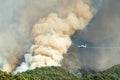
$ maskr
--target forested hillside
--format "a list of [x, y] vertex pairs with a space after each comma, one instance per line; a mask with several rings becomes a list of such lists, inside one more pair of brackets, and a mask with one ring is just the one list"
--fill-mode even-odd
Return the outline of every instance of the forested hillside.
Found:
[[101, 72], [95, 73], [84, 71], [85, 74], [82, 76], [78, 76], [75, 74], [73, 74], [64, 69], [65, 68], [59, 67], [55, 67], [51, 66], [53, 67], [49, 67], [35, 68], [37, 69], [27, 71], [22, 73], [17, 73], [16, 75], [10, 74], [12, 73], [8, 73], [1, 71], [0, 72], [0, 80], [120, 80], [120, 65], [116, 65], [106, 70]]

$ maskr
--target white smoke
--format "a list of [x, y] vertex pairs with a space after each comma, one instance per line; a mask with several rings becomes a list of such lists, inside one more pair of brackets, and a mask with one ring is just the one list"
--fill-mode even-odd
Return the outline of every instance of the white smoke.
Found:
[[47, 16], [49, 17], [42, 18], [34, 25], [32, 29], [33, 41], [33, 45], [31, 46], [30, 53], [24, 55], [25, 59], [25, 61], [21, 63], [21, 65], [17, 67], [14, 73], [21, 72], [31, 69], [33, 69], [37, 67], [52, 66], [61, 66], [61, 62], [63, 58], [63, 55], [67, 53], [68, 48], [70, 47], [72, 42], [70, 38], [71, 35], [77, 30], [81, 30], [86, 27], [86, 26], [89, 22], [91, 19], [93, 15], [92, 10], [89, 6], [89, 5], [84, 2], [81, 0], [75, 0], [73, 6], [71, 13], [70, 11], [66, 18], [60, 18], [58, 14], [54, 13], [51, 13]]

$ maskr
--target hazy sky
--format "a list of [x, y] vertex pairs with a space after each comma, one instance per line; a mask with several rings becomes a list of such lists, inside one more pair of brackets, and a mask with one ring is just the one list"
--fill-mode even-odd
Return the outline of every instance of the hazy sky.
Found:
[[102, 5], [98, 12], [89, 25], [82, 31], [77, 31], [75, 35], [73, 37], [75, 38], [73, 39], [76, 46], [77, 45], [84, 44], [84, 43], [88, 44], [88, 48], [84, 49], [78, 49], [77, 54], [78, 52], [79, 56], [80, 64], [84, 66], [85, 65], [87, 65], [94, 69], [102, 70], [112, 66], [116, 64], [119, 64], [120, 52], [120, 20], [120, 0], [104, 0]]

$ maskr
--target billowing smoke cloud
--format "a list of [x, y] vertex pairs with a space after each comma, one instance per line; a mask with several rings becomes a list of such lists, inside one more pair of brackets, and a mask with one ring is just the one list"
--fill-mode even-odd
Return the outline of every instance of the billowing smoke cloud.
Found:
[[37, 67], [52, 66], [60, 66], [63, 58], [63, 56], [66, 52], [67, 54], [67, 49], [71, 46], [72, 40], [71, 42], [70, 36], [73, 35], [76, 30], [82, 30], [88, 23], [91, 19], [93, 15], [92, 10], [86, 3], [80, 0], [75, 0], [72, 10], [67, 16], [68, 17], [61, 19], [63, 18], [58, 17], [58, 15], [54, 13], [49, 14], [48, 17], [43, 18], [38, 21], [38, 23], [34, 25], [32, 30], [33, 40], [33, 44], [31, 48], [31, 54], [26, 54], [25, 57], [25, 62], [24, 62], [18, 67], [16, 69], [15, 73], [18, 72], [27, 71], [25, 70], [33, 69]]
[[[67, 4], [72, 4], [66, 0], [65, 3], [61, 0], [50, 0], [52, 1], [46, 0], [34, 0], [36, 1], [30, 0], [25, 0], [15, 1], [17, 0], [8, 1], [0, 0], [0, 69], [3, 70], [10, 71], [15, 68], [15, 67], [19, 62], [21, 59], [21, 58], [26, 51], [28, 51], [32, 43], [31, 35], [31, 31], [33, 24], [35, 24], [36, 20], [37, 22], [39, 18], [42, 17], [46, 16], [48, 13], [53, 12], [60, 12], [56, 10], [60, 10], [60, 5], [56, 4], [59, 3], [64, 7], [67, 9], [69, 9], [70, 5]], [[4, 65], [8, 64], [7, 65], [7, 66]], [[67, 14], [67, 10], [66, 11]]]
[[[0, 3], [0, 54], [0, 69], [6, 71], [10, 72], [11, 71], [17, 66], [16, 71], [14, 72], [29, 70], [27, 69], [32, 69], [36, 67], [47, 66], [55, 65], [56, 66], [60, 66], [63, 58], [63, 55], [67, 53], [67, 49], [71, 46], [72, 41], [71, 41], [70, 37], [76, 30], [85, 28], [88, 23], [93, 16], [93, 15], [96, 11], [97, 6], [95, 5], [96, 4], [98, 0], [34, 0], [22, 0], [18, 1], [14, 0], [10, 1], [1, 0]], [[73, 55], [74, 53], [73, 51], [72, 55], [77, 57], [78, 54]], [[94, 9], [89, 7], [90, 6], [94, 6], [95, 8]], [[25, 53], [26, 51], [30, 52], [26, 55]], [[23, 54], [25, 58], [24, 60], [23, 58]], [[20, 65], [20, 62], [24, 62], [22, 63]], [[94, 4], [93, 3], [94, 1], [96, 3]], [[103, 0], [99, 0], [100, 1], [102, 1]], [[66, 58], [66, 59], [70, 60], [67, 58]], [[79, 62], [79, 60], [76, 61]], [[74, 63], [76, 62], [71, 62]]]

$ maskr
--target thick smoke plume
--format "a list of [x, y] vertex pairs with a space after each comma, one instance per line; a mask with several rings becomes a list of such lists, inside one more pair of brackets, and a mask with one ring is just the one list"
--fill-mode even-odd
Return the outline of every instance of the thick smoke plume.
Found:
[[[73, 35], [76, 30], [81, 30], [86, 27], [89, 22], [93, 16], [93, 14], [97, 11], [96, 9], [99, 3], [99, 1], [103, 1], [101, 0], [33, 0], [19, 0], [21, 1], [13, 0], [0, 0], [0, 51], [0, 68], [1, 70], [10, 72], [16, 69], [15, 73], [19, 71], [21, 72], [26, 70], [36, 68], [34, 67], [53, 66], [51, 65], [57, 66], [61, 66], [61, 62], [63, 59], [63, 55], [67, 53], [68, 49], [71, 45], [72, 41], [71, 42], [70, 36]], [[71, 55], [76, 56], [80, 53], [74, 55], [74, 51]], [[73, 66], [75, 62], [73, 61], [71, 66]], [[23, 54], [25, 58], [24, 60], [23, 58]], [[70, 57], [67, 58], [69, 60]], [[94, 8], [90, 7], [93, 6]], [[95, 2], [95, 4], [92, 3]], [[28, 54], [25, 53], [28, 52]], [[76, 61], [79, 62], [79, 60]], [[87, 64], [90, 65], [92, 64]]]
[[[61, 0], [33, 0], [22, 0], [18, 1], [14, 0], [7, 1], [9, 0], [0, 0], [0, 69], [4, 71], [8, 71], [9, 72], [13, 70], [22, 60], [23, 55], [28, 51], [29, 51], [30, 46], [32, 45], [31, 32], [33, 24], [41, 18], [45, 16], [51, 12], [55, 12], [61, 14], [59, 15], [66, 15], [71, 9], [72, 0], [65, 0], [67, 1]], [[58, 10], [64, 10], [65, 12], [63, 13]], [[63, 9], [63, 7], [65, 8], [67, 9]], [[56, 4], [59, 3], [61, 4]], [[65, 16], [61, 16], [63, 17]], [[50, 4], [47, 4], [48, 3]]]
[[88, 23], [91, 19], [93, 15], [92, 14], [92, 9], [84, 2], [80, 0], [75, 0], [74, 4], [72, 10], [73, 8], [72, 12], [69, 13], [66, 18], [62, 19], [63, 18], [58, 17], [58, 15], [54, 13], [50, 13], [47, 17], [40, 19], [37, 24], [34, 25], [32, 29], [33, 40], [33, 44], [31, 48], [31, 54], [25, 54], [25, 62], [24, 62], [18, 67], [16, 69], [15, 73], [18, 72], [27, 71], [25, 70], [33, 69], [37, 67], [52, 66], [60, 66], [63, 58], [63, 56], [66, 52], [67, 53], [68, 48], [70, 47], [72, 42], [70, 38], [71, 34], [72, 36], [76, 30], [82, 30]]

